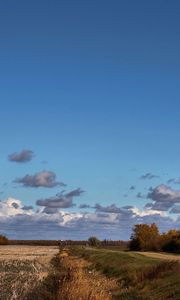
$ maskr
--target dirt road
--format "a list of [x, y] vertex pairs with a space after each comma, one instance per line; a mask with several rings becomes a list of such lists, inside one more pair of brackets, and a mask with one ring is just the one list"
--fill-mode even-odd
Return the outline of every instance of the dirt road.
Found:
[[137, 253], [148, 257], [160, 259], [171, 260], [179, 260], [180, 262], [180, 255], [166, 254], [162, 253], [150, 252], [135, 252]]

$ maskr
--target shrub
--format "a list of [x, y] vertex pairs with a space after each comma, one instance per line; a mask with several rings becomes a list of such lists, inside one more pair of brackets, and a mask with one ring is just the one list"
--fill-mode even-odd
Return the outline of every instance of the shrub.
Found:
[[179, 253], [180, 255], [180, 240], [174, 239], [173, 239], [169, 241], [163, 245], [162, 250], [166, 252]]
[[100, 244], [100, 240], [98, 239], [94, 236], [90, 237], [88, 240], [88, 244], [93, 247], [98, 247]]

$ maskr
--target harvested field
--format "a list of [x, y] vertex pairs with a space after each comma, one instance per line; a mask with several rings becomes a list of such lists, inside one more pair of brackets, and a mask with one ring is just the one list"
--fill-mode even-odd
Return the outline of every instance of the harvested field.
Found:
[[39, 286], [42, 281], [47, 277], [52, 268], [51, 263], [52, 258], [58, 253], [58, 247], [30, 246], [0, 246], [0, 290], [1, 300], [16, 300], [14, 299], [23, 300], [28, 299], [30, 293]]
[[[149, 257], [145, 256], [144, 253], [116, 251], [105, 249], [78, 247], [66, 247], [59, 250], [57, 246], [0, 246], [0, 300], [106, 300], [125, 299], [130, 300], [134, 299], [149, 300], [167, 300], [171, 299], [176, 300], [180, 300], [180, 266], [178, 262], [175, 258], [180, 256], [157, 253], [149, 253]], [[167, 260], [173, 257], [174, 259]]]
[[59, 253], [58, 247], [36, 246], [2, 246], [0, 249], [0, 300], [53, 300], [100, 300], [108, 300], [112, 299], [111, 291], [117, 287], [116, 280], [114, 279], [110, 280], [95, 270], [92, 265], [83, 259], [69, 255], [68, 250], [63, 250]]

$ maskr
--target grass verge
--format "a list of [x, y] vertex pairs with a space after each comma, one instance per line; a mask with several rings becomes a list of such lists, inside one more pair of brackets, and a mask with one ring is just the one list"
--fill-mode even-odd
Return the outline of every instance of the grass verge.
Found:
[[96, 249], [76, 247], [71, 248], [71, 253], [78, 256], [86, 259], [92, 263], [92, 267], [100, 271], [109, 277], [114, 277], [118, 279], [119, 285], [119, 289], [113, 295], [113, 299], [140, 300], [180, 300], [180, 264], [176, 261], [163, 261], [159, 259], [146, 257], [140, 254], [132, 252], [115, 251], [104, 249]]

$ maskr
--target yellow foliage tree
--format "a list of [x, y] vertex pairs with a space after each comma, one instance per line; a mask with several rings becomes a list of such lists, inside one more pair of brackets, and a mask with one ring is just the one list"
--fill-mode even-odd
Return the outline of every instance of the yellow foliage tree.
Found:
[[146, 251], [157, 250], [159, 246], [159, 237], [160, 237], [158, 228], [156, 224], [154, 223], [150, 225], [146, 224], [138, 224], [134, 226], [133, 231], [131, 238], [130, 247], [131, 250], [139, 250]]

